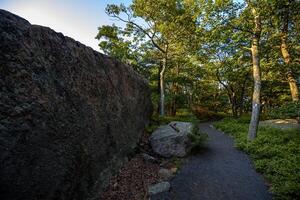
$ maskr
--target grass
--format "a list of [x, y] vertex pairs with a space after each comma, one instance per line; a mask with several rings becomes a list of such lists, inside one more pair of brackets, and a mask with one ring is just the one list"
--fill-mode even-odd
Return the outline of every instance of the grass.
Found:
[[247, 134], [249, 122], [249, 118], [245, 118], [235, 119], [227, 118], [213, 124], [219, 129], [229, 134], [235, 138], [235, 143], [237, 148], [244, 151], [249, 154], [257, 171], [263, 174], [266, 179], [271, 183], [271, 191], [275, 194], [275, 198], [285, 200], [300, 199], [300, 130], [282, 130], [269, 127], [259, 127], [258, 136], [253, 142], [247, 143]]

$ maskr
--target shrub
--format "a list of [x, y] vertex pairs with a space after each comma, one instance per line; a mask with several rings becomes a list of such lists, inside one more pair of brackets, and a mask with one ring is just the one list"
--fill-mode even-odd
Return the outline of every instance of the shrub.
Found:
[[285, 104], [280, 107], [272, 109], [267, 116], [268, 118], [275, 119], [295, 118], [300, 116], [300, 102], [290, 102]]
[[200, 132], [199, 127], [199, 121], [197, 120], [193, 122], [191, 123], [193, 123], [192, 132], [192, 133], [188, 135], [191, 142], [191, 152], [195, 153], [199, 151], [203, 146], [203, 143], [208, 139], [208, 135], [205, 133]]
[[192, 109], [193, 114], [200, 120], [212, 120], [221, 119], [223, 116], [215, 112], [213, 112], [207, 109], [200, 106], [193, 106]]

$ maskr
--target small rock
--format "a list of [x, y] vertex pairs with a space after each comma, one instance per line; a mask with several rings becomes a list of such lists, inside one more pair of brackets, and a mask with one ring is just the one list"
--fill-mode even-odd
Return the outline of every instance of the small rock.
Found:
[[160, 182], [160, 183], [153, 185], [149, 186], [148, 189], [148, 193], [149, 195], [153, 195], [163, 192], [169, 191], [170, 189], [170, 183], [168, 182]]
[[117, 188], [118, 187], [118, 183], [114, 183], [113, 186], [113, 188]]
[[168, 160], [163, 160], [160, 164], [159, 166], [165, 168], [169, 165], [170, 161]]
[[145, 153], [143, 153], [143, 156], [142, 154], [144, 161], [152, 163], [156, 163], [157, 161], [155, 158]]
[[21, 107], [17, 106], [15, 108], [15, 112], [18, 114], [20, 114], [23, 110]]
[[172, 177], [173, 174], [171, 170], [163, 168], [161, 168], [158, 173], [159, 176], [161, 180], [167, 180]]
[[170, 169], [172, 173], [176, 173], [178, 169], [177, 167], [173, 167]]

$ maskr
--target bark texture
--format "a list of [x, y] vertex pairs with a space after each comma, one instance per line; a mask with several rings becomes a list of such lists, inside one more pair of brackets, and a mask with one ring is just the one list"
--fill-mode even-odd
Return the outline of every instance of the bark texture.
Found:
[[261, 21], [260, 16], [256, 9], [252, 7], [252, 12], [254, 19], [254, 23], [255, 27], [253, 32], [252, 41], [251, 52], [252, 54], [253, 72], [254, 87], [252, 99], [252, 111], [251, 120], [249, 125], [248, 140], [252, 140], [256, 138], [259, 121], [260, 112], [261, 104], [260, 100], [261, 84], [260, 64], [259, 53], [259, 44], [261, 32]]
[[282, 26], [281, 35], [281, 52], [286, 66], [287, 74], [287, 81], [288, 81], [291, 93], [292, 99], [295, 102], [299, 101], [299, 94], [297, 84], [297, 82], [294, 77], [291, 65], [291, 57], [289, 52], [288, 41], [288, 36], [289, 16], [289, 7], [285, 5], [284, 10], [283, 17], [282, 22], [283, 22]]
[[162, 67], [160, 73], [160, 116], [164, 116], [165, 114], [165, 81], [164, 83], [165, 79], [165, 74], [167, 62], [167, 57], [165, 56], [162, 61]]
[[63, 35], [45, 27], [32, 25], [25, 20], [4, 10], [0, 10], [0, 135], [0, 199], [7, 200], [21, 199], [26, 200], [41, 199], [45, 200], [52, 199], [76, 200], [83, 199], [98, 199], [101, 191], [109, 179], [121, 166], [138, 141], [151, 114], [150, 90], [146, 81], [129, 67], [113, 59], [99, 53]]

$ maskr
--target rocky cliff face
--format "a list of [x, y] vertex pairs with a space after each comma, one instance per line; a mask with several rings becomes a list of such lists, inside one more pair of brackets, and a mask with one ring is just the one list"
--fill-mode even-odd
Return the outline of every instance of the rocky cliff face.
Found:
[[148, 121], [151, 112], [150, 91], [145, 80], [138, 75], [129, 67], [113, 59], [94, 51], [90, 48], [85, 46], [46, 27], [32, 25], [25, 20], [4, 10], [0, 10], [0, 159], [0, 199], [44, 200], [51, 199], [97, 199], [101, 190], [111, 175], [121, 166], [127, 155], [135, 145]]

